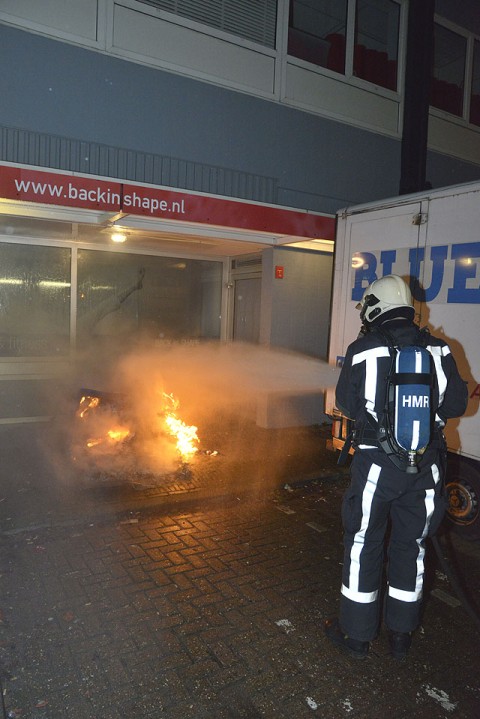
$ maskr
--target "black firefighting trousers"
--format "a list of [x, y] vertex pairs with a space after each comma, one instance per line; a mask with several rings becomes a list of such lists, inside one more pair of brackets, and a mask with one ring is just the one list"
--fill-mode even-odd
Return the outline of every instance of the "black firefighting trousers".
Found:
[[[444, 479], [445, 463], [442, 451], [436, 451], [418, 474], [408, 474], [396, 468], [381, 450], [357, 450], [352, 460], [351, 481], [343, 499], [342, 516], [344, 531], [344, 560], [340, 607], [340, 625], [344, 633], [358, 640], [371, 641], [377, 636], [380, 619], [380, 607], [383, 599], [385, 625], [394, 632], [412, 632], [419, 624], [424, 575], [425, 538], [435, 533], [445, 513]], [[385, 542], [388, 532], [388, 541], [386, 569], [387, 584], [384, 588]]]

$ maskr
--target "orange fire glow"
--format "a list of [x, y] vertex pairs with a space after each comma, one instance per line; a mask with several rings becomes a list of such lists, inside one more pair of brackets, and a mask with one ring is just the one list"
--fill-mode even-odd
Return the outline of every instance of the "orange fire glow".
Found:
[[[189, 462], [198, 451], [199, 439], [197, 433], [197, 427], [193, 425], [189, 426], [177, 415], [179, 404], [178, 400], [171, 394], [159, 392], [161, 397], [160, 408], [156, 415], [160, 424], [159, 429], [161, 433], [170, 435], [175, 441], [175, 448], [183, 462]], [[86, 447], [92, 448], [102, 445], [106, 448], [110, 448], [134, 435], [132, 431], [128, 426], [116, 425], [105, 431], [105, 425], [100, 429], [104, 420], [96, 424], [98, 435], [90, 436], [86, 441]], [[95, 414], [89, 415], [90, 410], [97, 408], [101, 403], [100, 398], [86, 395], [81, 398], [77, 413], [78, 417], [86, 420], [90, 417], [92, 422]]]
[[130, 430], [126, 427], [118, 426], [108, 430], [105, 436], [100, 437], [96, 438], [91, 438], [87, 440], [87, 447], [91, 448], [92, 447], [97, 446], [106, 442], [110, 444], [115, 444], [122, 441], [126, 439], [131, 435]]
[[196, 445], [199, 441], [197, 433], [198, 428], [193, 425], [190, 426], [177, 417], [176, 411], [179, 405], [178, 401], [170, 394], [163, 393], [163, 396], [169, 406], [165, 410], [165, 423], [169, 432], [176, 440], [176, 448], [182, 459], [185, 462], [191, 459], [199, 449]]
[[81, 419], [85, 416], [89, 410], [98, 407], [100, 401], [98, 397], [82, 396], [79, 404], [78, 415]]
[[118, 427], [111, 429], [107, 432], [108, 438], [114, 442], [124, 441], [122, 440], [126, 439], [130, 434], [130, 430], [125, 427]]

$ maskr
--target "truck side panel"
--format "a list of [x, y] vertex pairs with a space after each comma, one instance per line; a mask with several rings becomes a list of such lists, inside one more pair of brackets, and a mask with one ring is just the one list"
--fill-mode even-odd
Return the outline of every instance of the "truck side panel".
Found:
[[[450, 450], [445, 490], [448, 503], [447, 517], [453, 529], [467, 538], [480, 539], [480, 408], [480, 306], [480, 182], [463, 185], [346, 209], [338, 214], [336, 255], [333, 294], [329, 358], [331, 364], [340, 365], [348, 345], [357, 337], [360, 326], [359, 314], [355, 307], [370, 282], [389, 273], [398, 274], [410, 280], [419, 324], [428, 326], [433, 334], [444, 338], [451, 348], [463, 378], [468, 381], [469, 403], [465, 416], [448, 422], [446, 430], [447, 443]], [[349, 431], [349, 421], [336, 410], [333, 389], [326, 396], [326, 412], [332, 416], [333, 448], [340, 449]]]
[[[334, 280], [332, 328], [329, 359], [332, 364], [340, 364], [349, 343], [355, 339], [360, 328], [358, 312], [355, 308], [369, 282], [392, 272], [409, 279], [414, 276], [420, 280], [412, 286], [419, 325], [430, 327], [433, 334], [444, 338], [451, 348], [463, 377], [468, 381], [470, 400], [466, 415], [459, 420], [449, 421], [446, 434], [450, 451], [478, 460], [480, 455], [478, 445], [480, 430], [479, 410], [480, 382], [479, 342], [480, 330], [480, 185], [468, 185], [405, 199], [348, 209], [339, 215], [338, 222], [336, 261]], [[333, 414], [334, 392], [329, 392], [326, 399], [327, 412]]]

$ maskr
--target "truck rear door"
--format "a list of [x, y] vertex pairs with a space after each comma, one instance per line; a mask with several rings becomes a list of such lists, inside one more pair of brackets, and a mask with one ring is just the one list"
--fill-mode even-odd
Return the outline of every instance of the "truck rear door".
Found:
[[[349, 208], [338, 216], [337, 232], [329, 357], [329, 363], [340, 367], [347, 347], [357, 336], [361, 327], [358, 309], [355, 308], [368, 284], [385, 275], [394, 273], [403, 276], [418, 275], [419, 259], [424, 251], [426, 239], [425, 216], [422, 212], [422, 203], [418, 201], [393, 206]], [[332, 415], [334, 406], [334, 393], [332, 389], [326, 396], [326, 413]], [[422, 301], [416, 303], [417, 313], [422, 311]]]

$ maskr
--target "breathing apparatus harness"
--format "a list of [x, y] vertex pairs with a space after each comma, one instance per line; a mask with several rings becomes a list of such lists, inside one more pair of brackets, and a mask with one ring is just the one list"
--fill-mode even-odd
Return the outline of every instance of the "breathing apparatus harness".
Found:
[[372, 442], [372, 430], [374, 443], [381, 448], [396, 467], [409, 474], [418, 473], [417, 464], [427, 447], [431, 444], [434, 420], [432, 404], [432, 392], [435, 382], [435, 372], [431, 355], [426, 348], [430, 334], [427, 328], [421, 329], [414, 344], [401, 345], [395, 342], [389, 332], [384, 327], [376, 327], [375, 331], [383, 338], [389, 350], [390, 364], [386, 379], [384, 409], [377, 419], [368, 411], [366, 415], [370, 426], [363, 431], [365, 442]]
[[360, 429], [356, 428], [347, 438], [337, 463], [344, 464], [351, 446], [364, 444], [381, 448], [396, 467], [410, 475], [418, 472], [418, 463], [426, 449], [436, 441], [441, 446], [439, 429], [434, 433], [433, 390], [436, 380], [433, 358], [426, 348], [429, 340], [429, 332], [426, 327], [419, 331], [415, 343], [399, 344], [384, 327], [374, 326], [361, 331], [375, 332], [381, 336], [389, 351], [390, 363], [386, 378], [384, 406], [377, 419], [371, 412], [365, 411], [367, 423]]

